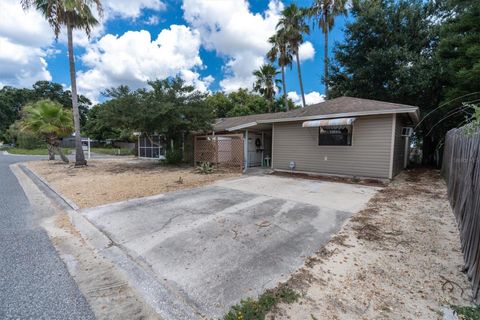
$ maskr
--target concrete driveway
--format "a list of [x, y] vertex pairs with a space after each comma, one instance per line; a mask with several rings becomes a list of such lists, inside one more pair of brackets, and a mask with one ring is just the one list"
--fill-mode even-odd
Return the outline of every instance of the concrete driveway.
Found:
[[221, 317], [230, 306], [239, 302], [243, 298], [256, 296], [266, 289], [275, 287], [279, 281], [288, 279], [290, 273], [301, 267], [306, 257], [312, 254], [328, 241], [331, 236], [339, 230], [343, 222], [353, 213], [361, 209], [379, 188], [356, 185], [269, 176], [245, 176], [230, 180], [224, 180], [210, 186], [170, 193], [159, 196], [83, 210], [84, 216], [110, 237], [114, 243], [125, 250], [132, 258], [149, 267], [156, 277], [165, 281], [173, 294], [206, 317]]

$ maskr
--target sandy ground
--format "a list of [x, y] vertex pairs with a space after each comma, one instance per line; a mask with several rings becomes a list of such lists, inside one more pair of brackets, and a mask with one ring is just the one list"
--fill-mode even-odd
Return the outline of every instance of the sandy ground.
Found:
[[240, 172], [233, 172], [218, 170], [211, 174], [198, 174], [193, 167], [182, 167], [184, 168], [162, 166], [157, 162], [133, 159], [120, 159], [116, 160], [90, 160], [88, 166], [83, 168], [74, 168], [73, 164], [66, 164], [56, 161], [37, 161], [27, 163], [28, 167], [48, 181], [56, 190], [74, 202], [81, 208], [86, 208], [129, 199], [143, 197], [183, 189], [192, 188], [212, 183], [217, 180], [239, 176]]
[[446, 197], [446, 188], [437, 171], [414, 171], [402, 173], [389, 187], [384, 189], [371, 199], [367, 208], [354, 215], [343, 227], [340, 233], [306, 262], [304, 267], [294, 274], [287, 284], [303, 293], [303, 299], [292, 305], [282, 305], [268, 317], [272, 319], [442, 319], [442, 306], [452, 304], [471, 305], [471, 290], [466, 275], [461, 272], [463, 259], [460, 249], [459, 236], [453, 215]]

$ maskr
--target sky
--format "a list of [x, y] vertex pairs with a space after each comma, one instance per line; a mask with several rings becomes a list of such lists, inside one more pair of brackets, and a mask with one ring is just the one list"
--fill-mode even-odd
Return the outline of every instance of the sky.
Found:
[[[269, 49], [268, 38], [274, 33], [282, 8], [293, 2], [300, 6], [308, 6], [312, 0], [103, 0], [104, 13], [99, 25], [94, 28], [89, 39], [82, 31], [74, 31], [74, 37], [78, 92], [88, 97], [95, 103], [105, 99], [101, 94], [105, 89], [127, 84], [134, 89], [147, 86], [147, 80], [179, 75], [188, 83], [205, 92], [223, 91], [227, 93], [242, 88], [252, 89], [254, 78], [251, 72], [266, 62], [265, 55]], [[0, 86], [29, 87], [38, 80], [55, 81], [70, 89], [66, 36], [64, 31], [55, 39], [52, 29], [39, 13], [32, 9], [25, 12], [22, 8], [19, 0], [0, 0]], [[323, 35], [317, 26], [306, 37], [300, 49], [301, 68], [307, 104], [322, 102], [324, 89], [321, 81], [323, 73]], [[287, 72], [286, 82], [288, 95], [297, 103], [301, 103], [297, 69], [294, 64]], [[330, 56], [335, 42], [343, 41], [343, 30], [348, 17], [337, 17], [334, 28], [330, 34]]]

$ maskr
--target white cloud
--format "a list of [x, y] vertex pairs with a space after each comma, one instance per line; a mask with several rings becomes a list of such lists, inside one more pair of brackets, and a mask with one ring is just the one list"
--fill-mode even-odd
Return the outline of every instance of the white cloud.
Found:
[[51, 80], [51, 75], [47, 69], [47, 64], [44, 58], [51, 52], [47, 47], [52, 43], [53, 37], [53, 32], [48, 24], [39, 13], [34, 10], [24, 12], [18, 0], [2, 0], [0, 4], [0, 88], [6, 85], [19, 86], [30, 86], [38, 80]]
[[[86, 36], [84, 30], [75, 30], [74, 33], [73, 42], [75, 46], [87, 47], [104, 35], [105, 35], [106, 31], [105, 23], [110, 20], [119, 19], [135, 20], [141, 16], [142, 10], [147, 9], [152, 10], [157, 13], [166, 9], [166, 6], [163, 1], [157, 0], [102, 0], [103, 16], [99, 17], [95, 6], [92, 6], [92, 10], [93, 14], [100, 23], [92, 29], [90, 39]], [[158, 16], [152, 15], [144, 22], [151, 25], [157, 24], [159, 20]], [[64, 27], [58, 41], [66, 43], [67, 41], [66, 31]]]
[[166, 9], [166, 5], [162, 1], [158, 0], [105, 0], [102, 2], [105, 10], [105, 18], [107, 19], [115, 17], [130, 18], [134, 18], [134, 19], [139, 17], [143, 9], [150, 9], [156, 11], [161, 11]]
[[[313, 91], [305, 95], [305, 101], [307, 106], [325, 101], [325, 96], [316, 91]], [[292, 99], [293, 103], [297, 105], [302, 105], [301, 95], [296, 92], [292, 91], [287, 93], [288, 98]]]
[[109, 34], [104, 36], [97, 42], [89, 47], [82, 57], [83, 63], [91, 69], [87, 71], [78, 73], [79, 92], [87, 95], [94, 100], [98, 98], [99, 92], [104, 89], [123, 84], [129, 85], [133, 88], [144, 87], [147, 81], [179, 74], [189, 83], [202, 90], [206, 90], [212, 79], [208, 77], [202, 79], [194, 69], [203, 67], [203, 63], [199, 55], [200, 41], [199, 32], [182, 25], [173, 25], [168, 29], [161, 30], [156, 40], [152, 40], [150, 33], [144, 30], [140, 31], [130, 31], [120, 36], [116, 36]]
[[299, 48], [299, 53], [300, 61], [313, 60], [315, 54], [315, 50], [311, 42], [307, 41], [303, 43], [302, 43]]
[[218, 55], [227, 59], [224, 69], [225, 77], [219, 82], [222, 89], [229, 92], [242, 87], [250, 88], [254, 80], [252, 72], [264, 62], [265, 55], [269, 48], [268, 39], [274, 32], [283, 6], [279, 1], [271, 0], [267, 10], [261, 14], [255, 14], [250, 11], [248, 1], [240, 0], [219, 1], [215, 0], [183, 0], [184, 18], [192, 27], [200, 31], [203, 46], [208, 50], [215, 50]]

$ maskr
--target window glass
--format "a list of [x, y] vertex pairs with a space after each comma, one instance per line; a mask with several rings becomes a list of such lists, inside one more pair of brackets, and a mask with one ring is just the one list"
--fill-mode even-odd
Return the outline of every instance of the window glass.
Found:
[[347, 146], [351, 146], [352, 142], [352, 126], [344, 126], [342, 127], [319, 127], [319, 145]]

